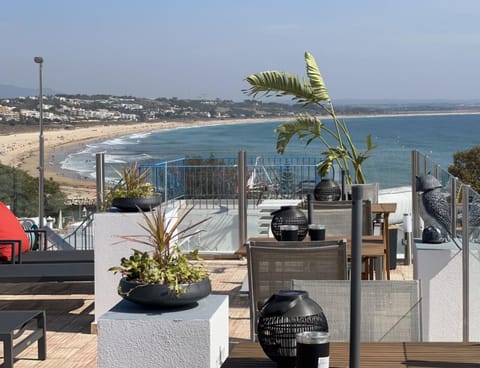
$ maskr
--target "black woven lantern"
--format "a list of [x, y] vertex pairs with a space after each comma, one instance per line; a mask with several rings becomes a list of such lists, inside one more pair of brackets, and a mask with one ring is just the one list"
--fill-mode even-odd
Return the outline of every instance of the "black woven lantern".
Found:
[[295, 367], [296, 349], [296, 333], [307, 331], [319, 331], [328, 332], [328, 323], [322, 309], [316, 302], [309, 298], [306, 291], [290, 290], [288, 291], [279, 291], [270, 297], [261, 310], [257, 329], [258, 339], [263, 350], [267, 356], [278, 364], [281, 368]]
[[272, 232], [276, 240], [281, 241], [281, 231], [280, 227], [283, 225], [294, 225], [298, 226], [298, 240], [301, 241], [305, 238], [308, 232], [308, 220], [304, 213], [296, 206], [281, 206], [281, 208], [271, 213], [272, 216], [271, 227]]
[[315, 200], [320, 201], [336, 201], [340, 200], [341, 194], [341, 188], [339, 184], [332, 179], [323, 179], [315, 186], [314, 193]]

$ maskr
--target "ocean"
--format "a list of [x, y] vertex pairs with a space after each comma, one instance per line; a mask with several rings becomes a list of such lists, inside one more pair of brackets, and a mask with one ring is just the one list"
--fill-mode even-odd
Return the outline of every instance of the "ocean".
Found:
[[[428, 156], [445, 170], [452, 164], [454, 152], [467, 150], [480, 144], [480, 114], [461, 115], [435, 115], [346, 118], [352, 139], [359, 150], [365, 149], [365, 136], [371, 135], [375, 148], [363, 166], [368, 181], [378, 181], [382, 189], [410, 184], [411, 166], [410, 159], [412, 149]], [[95, 154], [104, 152], [106, 165], [123, 164], [129, 162], [160, 162], [188, 156], [203, 157], [236, 157], [239, 150], [245, 150], [248, 155], [267, 156], [275, 155], [276, 135], [273, 130], [282, 122], [249, 123], [185, 128], [136, 134], [88, 144], [79, 151], [69, 153], [61, 163], [62, 169], [73, 172], [82, 177], [95, 178]], [[294, 138], [287, 149], [286, 154], [320, 155], [324, 147], [317, 141], [308, 146]]]

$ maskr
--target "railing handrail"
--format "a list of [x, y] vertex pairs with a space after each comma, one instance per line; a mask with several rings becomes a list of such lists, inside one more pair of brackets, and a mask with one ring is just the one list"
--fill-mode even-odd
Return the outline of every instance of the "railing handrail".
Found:
[[[78, 234], [80, 234], [80, 238], [82, 243], [81, 249], [93, 249], [93, 243], [90, 234], [92, 232], [93, 218], [93, 213], [89, 213], [83, 220], [71, 233], [64, 237], [64, 240], [68, 242], [74, 249], [78, 249], [77, 244]], [[72, 238], [73, 240], [73, 245], [72, 242]]]

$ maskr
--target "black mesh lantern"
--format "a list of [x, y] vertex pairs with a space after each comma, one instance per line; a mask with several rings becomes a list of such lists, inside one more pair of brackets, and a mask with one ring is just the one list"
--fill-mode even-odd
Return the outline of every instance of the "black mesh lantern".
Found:
[[308, 220], [304, 213], [296, 206], [281, 206], [281, 208], [271, 213], [272, 217], [271, 225], [271, 229], [275, 239], [279, 241], [282, 240], [281, 229], [281, 225], [294, 225], [298, 226], [298, 240], [301, 241], [305, 238], [308, 232]]
[[339, 184], [332, 179], [323, 179], [315, 186], [314, 193], [315, 200], [320, 201], [336, 201], [340, 200], [341, 196], [341, 188]]
[[258, 339], [263, 350], [267, 356], [278, 364], [281, 368], [295, 367], [296, 349], [296, 335], [298, 332], [311, 331], [319, 331], [328, 332], [328, 323], [322, 309], [316, 302], [309, 298], [306, 291], [291, 290], [289, 291], [280, 291], [271, 296], [260, 311], [257, 329]]

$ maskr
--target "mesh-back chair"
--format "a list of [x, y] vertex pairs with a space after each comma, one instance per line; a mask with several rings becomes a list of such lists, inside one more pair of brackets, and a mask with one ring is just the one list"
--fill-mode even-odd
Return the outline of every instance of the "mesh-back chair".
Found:
[[256, 341], [256, 331], [259, 311], [268, 298], [277, 291], [290, 289], [292, 279], [332, 279], [343, 280], [347, 279], [347, 265], [346, 242], [342, 241], [319, 241], [311, 242], [291, 241], [287, 242], [251, 241], [247, 246], [250, 317], [251, 338]]
[[[326, 225], [326, 236], [350, 236], [351, 232], [352, 216], [352, 201], [313, 201], [312, 223], [321, 224]], [[362, 235], [373, 235], [373, 223], [370, 200], [363, 200], [363, 213]]]
[[[361, 341], [372, 342], [422, 341], [420, 320], [421, 302], [418, 280], [361, 280]], [[294, 279], [290, 287], [295, 290], [303, 290], [307, 291], [311, 299], [315, 300], [322, 308], [328, 321], [330, 341], [350, 341], [350, 281], [330, 280], [298, 280]]]

